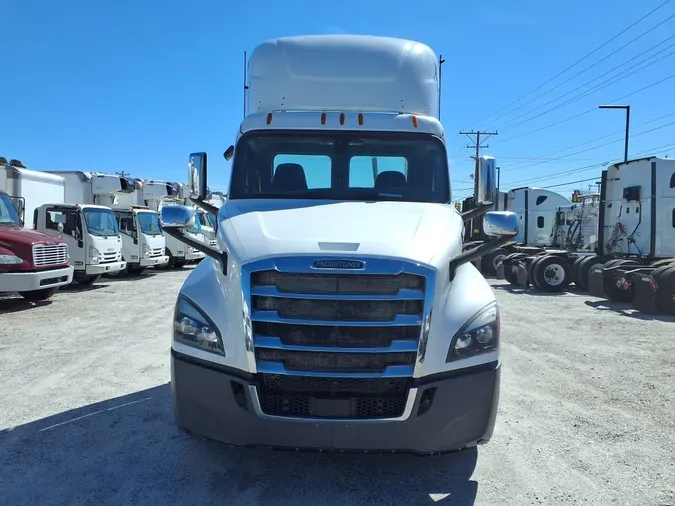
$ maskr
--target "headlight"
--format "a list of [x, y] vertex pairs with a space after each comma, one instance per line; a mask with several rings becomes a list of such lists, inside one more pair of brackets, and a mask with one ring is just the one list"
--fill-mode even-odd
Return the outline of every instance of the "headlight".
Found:
[[16, 265], [21, 264], [23, 263], [23, 259], [17, 256], [13, 255], [6, 255], [2, 254], [4, 255], [0, 255], [0, 264], [5, 265]]
[[89, 246], [89, 263], [92, 264], [98, 264], [99, 262], [99, 254], [100, 254], [98, 249], [92, 246]]
[[177, 305], [174, 316], [174, 339], [184, 344], [196, 347], [211, 352], [225, 355], [222, 339], [219, 333], [215, 327], [205, 315], [196, 307], [184, 298], [180, 298]]
[[143, 245], [142, 252], [143, 256], [146, 257], [150, 257], [151, 251], [148, 245], [144, 243]]
[[497, 348], [499, 344], [500, 322], [499, 312], [496, 302], [493, 302], [476, 313], [452, 338], [446, 359], [446, 362], [463, 358], [474, 355]]

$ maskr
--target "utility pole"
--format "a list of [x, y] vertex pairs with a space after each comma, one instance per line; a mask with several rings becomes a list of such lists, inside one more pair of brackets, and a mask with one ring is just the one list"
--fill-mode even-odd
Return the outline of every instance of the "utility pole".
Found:
[[479, 162], [479, 155], [480, 149], [484, 149], [489, 148], [489, 145], [481, 145], [481, 136], [486, 136], [482, 139], [485, 140], [490, 137], [498, 135], [498, 132], [486, 132], [470, 130], [472, 131], [460, 131], [459, 135], [466, 135], [471, 141], [473, 136], [475, 136], [475, 141], [473, 145], [467, 145], [466, 148], [475, 149], [475, 157], [471, 157], [475, 159], [474, 186], [474, 196], [476, 196], [478, 192], [477, 184], [478, 180]]
[[441, 116], [441, 106], [442, 84], [442, 64], [446, 62], [445, 61], [442, 57], [440, 54], [439, 59], [439, 81], [438, 102], [438, 118], [440, 122]]
[[123, 177], [129, 176], [130, 174], [125, 172], [124, 170], [114, 173], [118, 175], [120, 176]]

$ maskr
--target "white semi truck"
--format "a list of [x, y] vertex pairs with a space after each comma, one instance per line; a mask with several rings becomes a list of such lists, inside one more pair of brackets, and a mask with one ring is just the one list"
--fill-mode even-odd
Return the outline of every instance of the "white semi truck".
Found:
[[[494, 293], [471, 261], [511, 240], [517, 232], [518, 215], [506, 212], [486, 212], [494, 200], [493, 174], [477, 173], [479, 209], [462, 215], [452, 206], [445, 133], [438, 117], [439, 63], [432, 49], [418, 42], [389, 38], [345, 35], [282, 38], [265, 42], [255, 49], [248, 63], [248, 108], [232, 150], [232, 174], [226, 201], [218, 210], [207, 203], [207, 154], [191, 154], [189, 178], [192, 201], [218, 218], [218, 249], [195, 241], [182, 231], [195, 224], [195, 210], [187, 206], [165, 206], [160, 214], [164, 231], [207, 253], [209, 257], [192, 271], [180, 289], [175, 307], [171, 351], [173, 404], [177, 425], [194, 434], [233, 444], [333, 450], [404, 451], [425, 454], [461, 449], [485, 443], [491, 438], [498, 406], [500, 370], [500, 317]], [[462, 251], [463, 222], [485, 213], [484, 230], [495, 239], [472, 251]], [[376, 156], [380, 172], [374, 178], [370, 164]]]
[[632, 302], [641, 312], [675, 314], [675, 160], [655, 157], [648, 157], [615, 164], [602, 172], [600, 194], [597, 206], [597, 234], [595, 252], [567, 255], [562, 252], [547, 252], [504, 260], [505, 274], [510, 271], [511, 283], [523, 286], [533, 285], [537, 288], [547, 289], [532, 274], [547, 265], [569, 273], [577, 286], [593, 295], [618, 302]]
[[[139, 188], [136, 192], [120, 197], [118, 202], [125, 205], [144, 206], [155, 212], [159, 212], [164, 204], [182, 204], [186, 201], [180, 194], [180, 187], [174, 184], [163, 181], [140, 179], [134, 179]], [[155, 267], [162, 268], [182, 267], [190, 261], [201, 260], [206, 257], [204, 253], [186, 245], [170, 235], [164, 235], [162, 238], [164, 242], [164, 248], [162, 257], [167, 257], [167, 261], [160, 263]], [[198, 240], [205, 240], [197, 222], [189, 232]]]

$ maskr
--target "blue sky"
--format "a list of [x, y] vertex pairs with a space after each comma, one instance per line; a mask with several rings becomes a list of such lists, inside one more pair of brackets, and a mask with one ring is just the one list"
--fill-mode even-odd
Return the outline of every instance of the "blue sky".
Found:
[[[187, 155], [193, 150], [210, 153], [210, 187], [219, 189], [227, 185], [229, 167], [220, 154], [233, 142], [242, 114], [242, 53], [265, 39], [281, 36], [320, 33], [368, 33], [420, 40], [444, 57], [442, 119], [447, 133], [455, 199], [470, 193], [471, 150], [464, 148], [470, 140], [458, 134], [461, 129], [499, 130], [482, 153], [495, 156], [500, 167], [502, 188], [528, 185], [549, 187], [567, 195], [576, 187], [587, 189], [588, 183], [570, 183], [600, 175], [598, 164], [623, 157], [624, 111], [596, 110], [597, 105], [614, 101], [631, 104], [631, 155], [675, 154], [675, 60], [675, 17], [648, 33], [644, 32], [675, 14], [674, 0], [554, 81], [498, 114], [493, 114], [533, 90], [661, 4], [665, 0], [569, 0], [562, 2], [484, 0], [480, 2], [427, 2], [414, 5], [400, 0], [369, 0], [258, 2], [123, 0], [111, 2], [68, 0], [49, 2], [33, 0], [2, 0], [3, 42], [0, 48], [3, 76], [0, 82], [0, 155], [22, 160], [29, 168], [91, 170], [106, 172], [126, 171], [137, 177], [185, 180]], [[642, 37], [577, 77], [572, 77], [637, 37]], [[625, 75], [658, 59], [663, 59], [622, 79]], [[626, 61], [625, 66], [598, 77]], [[603, 83], [623, 70], [623, 75]]]

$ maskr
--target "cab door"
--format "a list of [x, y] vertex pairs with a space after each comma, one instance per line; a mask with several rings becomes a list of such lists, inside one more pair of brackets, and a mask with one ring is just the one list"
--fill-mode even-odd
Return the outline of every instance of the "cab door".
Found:
[[[67, 208], [56, 206], [45, 207], [44, 216], [44, 224], [40, 231], [60, 238], [66, 242], [68, 246], [68, 251], [71, 258], [71, 263], [76, 270], [82, 270], [86, 269], [85, 260], [86, 251], [83, 239], [83, 230], [81, 216], [78, 208]], [[62, 227], [61, 231], [58, 229]]]
[[139, 262], [139, 254], [136, 236], [137, 233], [135, 224], [134, 213], [127, 211], [114, 211], [118, 224], [118, 226], [122, 240], [122, 255], [124, 260], [128, 262], [135, 263]]

